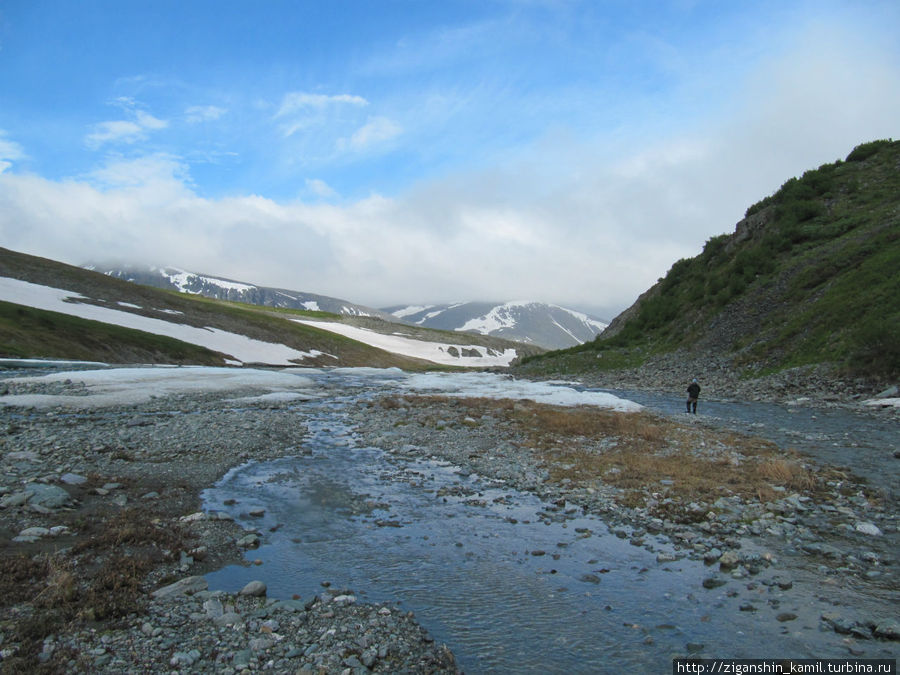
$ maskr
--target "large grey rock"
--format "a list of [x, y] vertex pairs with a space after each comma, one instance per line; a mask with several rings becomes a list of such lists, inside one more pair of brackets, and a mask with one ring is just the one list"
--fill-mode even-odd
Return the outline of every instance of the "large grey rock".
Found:
[[191, 594], [208, 589], [208, 581], [203, 576], [191, 576], [180, 580], [169, 585], [156, 590], [152, 594], [153, 597], [159, 599], [184, 594]]
[[267, 591], [266, 584], [259, 580], [250, 582], [240, 591], [240, 595], [256, 597], [265, 596]]
[[71, 500], [70, 494], [63, 488], [59, 486], [37, 483], [31, 483], [25, 487], [24, 491], [28, 496], [28, 504], [32, 506], [38, 506], [50, 509], [55, 509], [60, 508], [68, 504]]

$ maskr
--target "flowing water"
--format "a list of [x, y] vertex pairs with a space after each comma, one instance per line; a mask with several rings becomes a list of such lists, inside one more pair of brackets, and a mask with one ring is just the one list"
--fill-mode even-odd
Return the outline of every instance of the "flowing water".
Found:
[[[747, 595], [747, 581], [707, 590], [701, 582], [713, 572], [700, 562], [685, 559], [659, 564], [655, 553], [629, 543], [626, 532], [612, 533], [602, 520], [565, 505], [549, 504], [437, 461], [400, 461], [378, 449], [358, 446], [344, 416], [346, 406], [388, 385], [400, 376], [322, 374], [321, 384], [332, 394], [295, 408], [310, 431], [299, 456], [236, 467], [204, 495], [205, 509], [227, 511], [241, 524], [265, 533], [263, 545], [249, 555], [262, 561], [262, 566], [232, 566], [208, 576], [211, 587], [235, 592], [252, 579], [264, 580], [272, 597], [311, 597], [323, 590], [322, 582], [350, 589], [363, 601], [391, 602], [413, 612], [436, 640], [449, 644], [461, 668], [470, 673], [583, 672], [668, 669], [672, 656], [696, 653], [735, 658], [836, 656], [834, 635], [818, 631], [818, 611], [801, 603], [765, 603], [772, 586], [759, 585], [760, 612], [737, 611]], [[777, 612], [788, 609], [799, 617], [788, 625], [776, 621]], [[257, 508], [266, 511], [260, 518], [248, 515]], [[667, 545], [657, 541], [655, 551], [667, 551]]]

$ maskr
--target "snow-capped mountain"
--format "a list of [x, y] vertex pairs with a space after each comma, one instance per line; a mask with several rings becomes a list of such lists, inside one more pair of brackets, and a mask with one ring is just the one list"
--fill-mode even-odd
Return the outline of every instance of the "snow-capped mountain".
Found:
[[554, 305], [537, 302], [510, 302], [503, 304], [479, 302], [468, 302], [452, 304], [421, 306], [398, 306], [382, 309], [400, 320], [430, 328], [477, 333], [530, 343], [549, 349], [558, 349], [574, 346], [591, 340], [605, 328], [607, 324], [586, 314]]
[[117, 278], [144, 285], [199, 295], [212, 298], [265, 306], [320, 311], [353, 316], [370, 316], [392, 321], [397, 319], [376, 309], [339, 299], [310, 293], [261, 286], [188, 271], [173, 267], [133, 266], [86, 264], [84, 268]]

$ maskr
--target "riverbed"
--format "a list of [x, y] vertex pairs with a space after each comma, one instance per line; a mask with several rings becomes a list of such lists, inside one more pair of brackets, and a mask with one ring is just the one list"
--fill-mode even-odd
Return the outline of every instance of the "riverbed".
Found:
[[[308, 596], [329, 588], [343, 589], [366, 601], [390, 602], [412, 612], [437, 640], [448, 644], [465, 672], [585, 672], [657, 668], [679, 655], [814, 658], [856, 655], [891, 656], [896, 643], [848, 638], [823, 625], [822, 615], [848, 603], [890, 619], [897, 596], [884, 586], [860, 587], [795, 556], [791, 567], [763, 565], [748, 574], [717, 576], [718, 566], [688, 555], [670, 536], [612, 523], [608, 518], [560, 498], [549, 501], [441, 456], [440, 448], [405, 447], [402, 431], [365, 432], [364, 401], [392, 392], [434, 393], [393, 372], [313, 373], [322, 397], [294, 407], [309, 432], [297, 456], [238, 466], [204, 494], [205, 509], [225, 512], [247, 528], [261, 532], [263, 545], [249, 555], [262, 564], [252, 567], [232, 566], [207, 576], [212, 587], [232, 591], [261, 576], [275, 597]], [[720, 425], [737, 418], [737, 425], [766, 435], [774, 430], [780, 442], [800, 440], [821, 448], [822, 435], [849, 439], [842, 451], [827, 449], [817, 457], [823, 463], [861, 447], [874, 454], [890, 432], [889, 423], [876, 421], [847, 431], [848, 418], [791, 408], [703, 402], [702, 413]], [[771, 541], [746, 536], [736, 543], [746, 559], [771, 555]], [[665, 408], [669, 402], [635, 392], [611, 392], [650, 407]], [[821, 583], [840, 591], [826, 598]], [[875, 459], [868, 472], [878, 481]]]

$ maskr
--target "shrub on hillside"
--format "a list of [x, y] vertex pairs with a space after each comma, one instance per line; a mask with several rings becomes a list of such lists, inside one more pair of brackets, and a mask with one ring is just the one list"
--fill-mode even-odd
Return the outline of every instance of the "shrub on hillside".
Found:
[[848, 155], [846, 161], [851, 162], [858, 162], [866, 160], [877, 153], [881, 149], [888, 146], [893, 142], [892, 139], [883, 139], [862, 144], [855, 147]]

